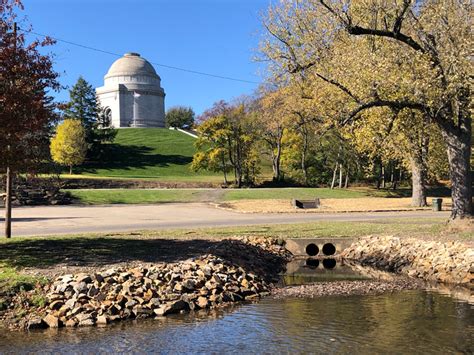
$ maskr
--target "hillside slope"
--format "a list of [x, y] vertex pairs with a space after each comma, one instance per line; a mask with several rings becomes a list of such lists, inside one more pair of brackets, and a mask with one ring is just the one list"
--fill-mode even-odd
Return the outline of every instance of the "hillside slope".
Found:
[[119, 129], [114, 143], [108, 146], [104, 158], [99, 162], [88, 163], [74, 170], [82, 176], [123, 178], [149, 178], [176, 181], [201, 181], [210, 179], [214, 181], [222, 180], [221, 175], [206, 171], [195, 173], [190, 170], [190, 166], [195, 149], [194, 145], [195, 139], [183, 133], [162, 128], [135, 128], [133, 129]]

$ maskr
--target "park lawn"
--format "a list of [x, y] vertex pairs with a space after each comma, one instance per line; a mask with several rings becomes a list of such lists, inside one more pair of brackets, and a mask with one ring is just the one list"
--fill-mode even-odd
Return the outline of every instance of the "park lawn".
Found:
[[362, 198], [370, 195], [370, 190], [366, 189], [354, 190], [342, 190], [322, 188], [267, 188], [263, 189], [258, 188], [254, 189], [84, 189], [64, 190], [69, 192], [77, 202], [87, 204], [130, 204], [151, 203], [174, 202], [200, 202], [204, 201], [209, 202], [236, 201], [246, 199], [251, 199], [255, 200], [262, 199], [285, 199], [289, 200], [293, 198], [306, 199], [311, 199], [317, 196], [324, 198], [333, 198], [337, 199], [346, 198]]
[[[224, 202], [237, 210], [259, 212], [294, 212], [290, 203], [292, 199], [313, 199], [317, 197], [322, 199], [322, 205], [327, 206], [337, 204], [337, 210], [344, 210], [346, 202], [353, 211], [361, 210], [356, 207], [361, 206], [371, 207], [366, 210], [394, 210], [405, 209], [410, 206], [411, 199], [406, 197], [410, 191], [400, 189], [397, 193], [390, 190], [379, 190], [372, 188], [337, 189], [321, 188], [264, 188], [242, 189], [197, 189], [75, 189], [67, 190], [73, 197], [76, 203], [91, 204], [132, 204], [178, 202], [212, 202], [219, 203]], [[444, 206], [448, 206], [450, 199], [445, 197]], [[240, 204], [245, 204], [242, 208], [236, 205]], [[444, 196], [431, 194], [429, 196]]]
[[135, 204], [158, 203], [181, 202], [196, 202], [205, 199], [205, 194], [206, 190], [192, 189], [106, 189], [82, 189], [80, 190], [67, 190], [72, 196], [76, 202], [83, 204], [89, 204], [93, 205], [98, 204]]
[[103, 157], [99, 162], [86, 163], [82, 166], [74, 168], [74, 176], [81, 176], [136, 179], [166, 179], [172, 181], [179, 179], [183, 181], [206, 181], [211, 177], [222, 179], [220, 174], [207, 171], [193, 172], [190, 168], [193, 156], [196, 150], [194, 146], [195, 139], [181, 132], [162, 128], [136, 128], [132, 129], [119, 129], [115, 141], [107, 147]]

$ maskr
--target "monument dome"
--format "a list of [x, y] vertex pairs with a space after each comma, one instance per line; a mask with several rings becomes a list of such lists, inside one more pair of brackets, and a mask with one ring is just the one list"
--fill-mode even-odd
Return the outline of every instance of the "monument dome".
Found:
[[127, 53], [112, 64], [104, 78], [104, 86], [97, 88], [96, 91], [99, 102], [109, 116], [114, 127], [165, 127], [165, 118], [164, 101], [165, 94], [161, 84], [161, 79], [151, 64], [137, 53]]

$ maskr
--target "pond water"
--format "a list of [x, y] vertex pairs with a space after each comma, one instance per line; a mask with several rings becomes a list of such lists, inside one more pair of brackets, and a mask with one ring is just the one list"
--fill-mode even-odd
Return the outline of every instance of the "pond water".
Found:
[[[102, 328], [62, 329], [19, 333], [0, 332], [0, 353], [96, 353], [100, 352], [115, 353], [327, 353], [371, 353], [422, 354], [474, 353], [474, 305], [437, 292], [421, 290], [412, 290], [375, 296], [353, 296], [323, 297], [312, 299], [298, 299], [294, 298], [278, 299], [266, 298], [257, 303], [245, 304], [224, 310], [170, 316], [159, 320], [146, 320], [122, 322]], [[319, 271], [325, 281], [328, 274], [334, 274], [337, 280], [344, 274], [350, 279], [355, 277], [349, 269], [337, 268], [342, 270], [340, 274], [334, 271]], [[290, 284], [296, 283], [294, 274], [284, 282]]]

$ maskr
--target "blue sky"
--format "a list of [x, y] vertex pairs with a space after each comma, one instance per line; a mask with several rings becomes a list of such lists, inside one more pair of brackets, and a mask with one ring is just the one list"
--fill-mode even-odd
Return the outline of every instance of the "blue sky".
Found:
[[[253, 61], [262, 31], [260, 17], [269, 5], [270, 0], [75, 0], [23, 0], [25, 10], [21, 15], [26, 15], [35, 32], [116, 53], [137, 52], [149, 61], [204, 72], [258, 82], [264, 65]], [[220, 99], [229, 100], [242, 94], [251, 94], [259, 85], [224, 80], [182, 72], [154, 65], [162, 80], [162, 85], [166, 93], [166, 107], [180, 104], [190, 106], [199, 114]], [[60, 80], [63, 85], [72, 86], [80, 74], [95, 87], [103, 85], [103, 77], [116, 57], [59, 42], [49, 49], [55, 54], [55, 69], [62, 74]], [[66, 90], [56, 95], [57, 99], [63, 101], [69, 98]]]

